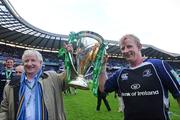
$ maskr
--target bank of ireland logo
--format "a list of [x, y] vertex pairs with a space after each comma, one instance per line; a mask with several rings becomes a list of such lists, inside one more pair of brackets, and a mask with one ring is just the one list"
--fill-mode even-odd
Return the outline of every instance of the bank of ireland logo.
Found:
[[132, 84], [131, 87], [131, 89], [136, 90], [140, 88], [141, 87], [140, 84]]
[[121, 76], [122, 81], [123, 80], [127, 80], [128, 78], [128, 73], [123, 73]]
[[152, 74], [150, 69], [146, 69], [143, 73], [143, 77], [148, 77], [152, 75]]

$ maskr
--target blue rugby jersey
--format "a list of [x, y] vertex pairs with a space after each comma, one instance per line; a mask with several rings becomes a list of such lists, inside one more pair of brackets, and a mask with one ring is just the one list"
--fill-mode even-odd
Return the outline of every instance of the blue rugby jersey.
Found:
[[167, 120], [169, 119], [168, 115], [169, 103], [168, 94], [168, 90], [171, 92], [174, 98], [180, 97], [180, 86], [177, 81], [176, 79], [171, 72], [172, 68], [164, 61], [156, 59], [147, 59], [140, 65], [134, 68], [126, 68], [119, 70], [116, 72], [106, 81], [105, 86], [105, 92], [119, 91], [119, 92], [123, 98], [125, 106], [124, 113], [125, 120], [158, 120]]

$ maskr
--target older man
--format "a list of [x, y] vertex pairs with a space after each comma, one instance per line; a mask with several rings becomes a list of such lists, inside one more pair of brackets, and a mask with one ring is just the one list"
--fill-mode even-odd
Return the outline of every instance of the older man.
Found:
[[66, 120], [64, 110], [62, 91], [65, 89], [65, 73], [59, 74], [60, 75], [56, 74], [57, 73], [53, 71], [43, 72], [42, 69], [43, 59], [41, 54], [38, 51], [34, 50], [26, 50], [23, 55], [22, 58], [23, 63], [25, 72], [22, 74], [21, 79], [15, 80], [14, 80], [7, 85], [5, 86], [3, 100], [1, 104], [2, 106], [2, 111], [0, 115], [1, 120], [48, 120]]
[[175, 77], [172, 73], [172, 69], [165, 61], [156, 59], [145, 59], [142, 57], [141, 50], [142, 46], [139, 39], [133, 35], [129, 34], [124, 36], [120, 40], [120, 47], [123, 57], [128, 61], [130, 66], [128, 68], [120, 69], [108, 79], [107, 78], [105, 66], [103, 71], [101, 72], [100, 79], [101, 90], [103, 90], [103, 83], [105, 83], [104, 87], [104, 91], [106, 92], [119, 91], [119, 93], [122, 97], [125, 105], [124, 112], [124, 119], [127, 120], [169, 120], [168, 112], [169, 106], [168, 92], [169, 90], [180, 105], [180, 86], [177, 81]]

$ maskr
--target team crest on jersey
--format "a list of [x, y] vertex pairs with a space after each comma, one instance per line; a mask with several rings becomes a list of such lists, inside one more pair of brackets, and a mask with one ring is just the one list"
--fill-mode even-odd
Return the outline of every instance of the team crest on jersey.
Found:
[[146, 69], [143, 73], [143, 77], [148, 77], [152, 75], [151, 70], [152, 69]]
[[128, 78], [128, 73], [123, 73], [121, 76], [122, 81], [123, 80], [127, 80]]

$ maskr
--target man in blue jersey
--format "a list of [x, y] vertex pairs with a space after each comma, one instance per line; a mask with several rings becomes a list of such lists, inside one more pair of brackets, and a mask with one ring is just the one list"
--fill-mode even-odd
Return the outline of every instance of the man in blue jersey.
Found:
[[180, 86], [171, 71], [173, 69], [165, 61], [156, 59], [146, 59], [142, 57], [141, 50], [142, 46], [139, 39], [135, 35], [130, 34], [123, 36], [120, 40], [120, 47], [123, 57], [128, 61], [130, 66], [128, 68], [120, 69], [109, 78], [107, 78], [106, 71], [106, 64], [100, 75], [100, 79], [99, 83], [101, 87], [101, 91], [110, 92], [114, 91], [118, 91], [122, 97], [125, 105], [124, 112], [124, 120], [168, 120], [170, 119], [168, 115], [169, 106], [168, 91], [170, 91], [172, 95], [177, 101], [180, 106]]

